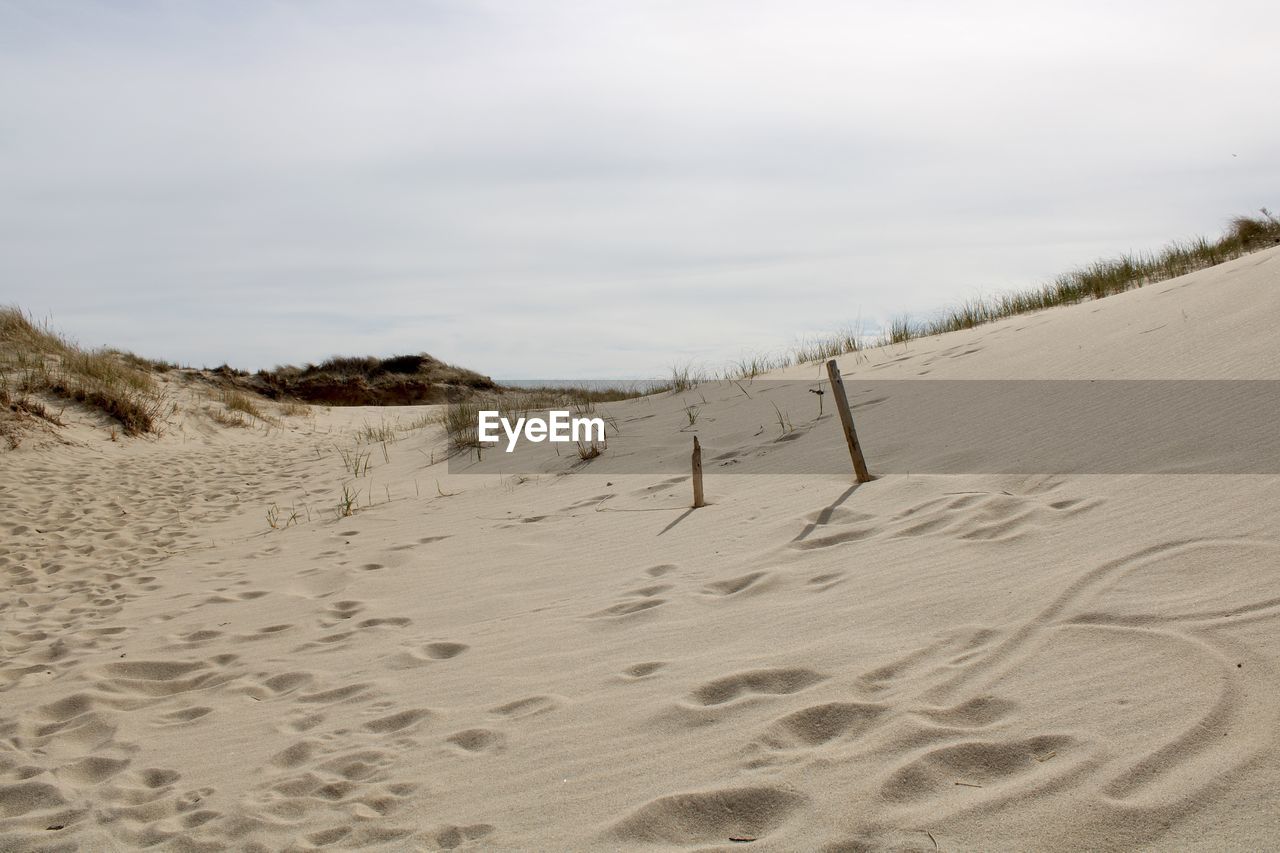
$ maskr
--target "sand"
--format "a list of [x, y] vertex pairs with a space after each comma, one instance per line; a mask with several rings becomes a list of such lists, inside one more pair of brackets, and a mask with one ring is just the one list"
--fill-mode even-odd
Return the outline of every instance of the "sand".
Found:
[[[1264, 850], [1280, 845], [1280, 535], [1280, 478], [1268, 475], [890, 475], [853, 489], [849, 473], [727, 475], [708, 465], [708, 507], [689, 513], [689, 479], [571, 464], [533, 476], [449, 473], [438, 426], [409, 426], [424, 409], [321, 409], [272, 429], [234, 430], [188, 418], [159, 439], [112, 442], [88, 419], [69, 428], [69, 443], [0, 455], [0, 850], [439, 850]], [[1280, 248], [1136, 291], [841, 360], [847, 378], [1280, 379]], [[707, 452], [753, 448], [724, 402], [709, 400], [697, 428]], [[340, 457], [363, 423], [405, 425], [354, 480]], [[610, 405], [612, 414], [686, 425], [681, 395]], [[841, 444], [837, 423], [824, 419], [786, 443], [786, 453], [824, 458]], [[343, 482], [360, 489], [359, 510], [343, 519], [334, 511]], [[812, 380], [819, 368], [807, 365], [770, 377]]]

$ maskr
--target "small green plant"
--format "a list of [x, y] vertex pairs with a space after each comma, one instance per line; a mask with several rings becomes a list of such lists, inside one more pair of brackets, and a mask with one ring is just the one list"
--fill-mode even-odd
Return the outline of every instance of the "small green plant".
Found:
[[703, 372], [695, 370], [691, 363], [673, 365], [668, 389], [673, 393], [684, 392], [689, 390], [701, 383], [707, 381], [708, 377]]
[[855, 327], [848, 327], [828, 335], [811, 338], [792, 349], [788, 363], [801, 364], [826, 360], [850, 353], [858, 353], [865, 349], [866, 345], [857, 330], [861, 325], [860, 319]]
[[348, 484], [344, 484], [342, 488], [342, 492], [338, 502], [337, 509], [340, 517], [348, 517], [353, 515], [357, 506], [359, 491], [354, 489]]
[[889, 344], [905, 343], [921, 335], [921, 330], [906, 316], [900, 316], [892, 319], [886, 333], [885, 342]]
[[701, 412], [700, 408], [694, 405], [689, 405], [683, 410], [687, 418], [689, 427], [695, 425]]
[[277, 504], [273, 504], [267, 511], [267, 522], [272, 529], [280, 529], [295, 525], [300, 523], [299, 514], [296, 507], [291, 508], [289, 516], [285, 518], [283, 524], [281, 524], [282, 513]]
[[383, 420], [381, 424], [375, 426], [365, 422], [356, 433], [358, 439], [369, 444], [380, 442], [395, 442], [398, 436], [394, 427]]
[[370, 466], [372, 451], [364, 451], [358, 447], [350, 449], [339, 449], [339, 454], [344, 464], [344, 469], [357, 478], [368, 473]]
[[775, 410], [777, 421], [783, 436], [793, 431], [794, 429], [788, 413], [784, 413], [777, 404], [771, 402]]
[[444, 427], [451, 448], [457, 450], [479, 447], [478, 430], [479, 411], [485, 410], [487, 403], [472, 399], [450, 402], [440, 414], [440, 423]]

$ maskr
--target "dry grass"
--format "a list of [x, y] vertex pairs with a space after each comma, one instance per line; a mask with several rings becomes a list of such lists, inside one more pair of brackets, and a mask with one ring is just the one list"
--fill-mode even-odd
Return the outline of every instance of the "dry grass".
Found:
[[690, 390], [699, 384], [710, 381], [711, 377], [708, 373], [696, 367], [691, 363], [676, 364], [672, 367], [670, 380], [664, 388], [657, 388], [649, 393], [654, 393], [664, 390], [679, 393]]
[[248, 395], [232, 390], [224, 390], [219, 398], [228, 411], [242, 413], [258, 420], [267, 421], [267, 417], [260, 407]]
[[588, 443], [576, 442], [576, 448], [579, 459], [585, 462], [601, 456], [603, 452], [607, 450], [607, 442], [593, 440]]
[[262, 401], [251, 394], [241, 392], [233, 388], [223, 387], [217, 398], [222, 407], [210, 406], [204, 409], [214, 422], [224, 426], [236, 428], [249, 428], [254, 426], [255, 422], [277, 427], [281, 423], [261, 406]]
[[1215, 241], [1204, 237], [1169, 244], [1158, 252], [1130, 254], [1096, 261], [1063, 274], [1038, 289], [1006, 293], [987, 298], [975, 297], [937, 313], [931, 320], [915, 321], [908, 317], [895, 318], [881, 336], [880, 344], [896, 344], [919, 338], [970, 328], [1020, 314], [1114, 295], [1223, 263], [1260, 248], [1280, 242], [1280, 220], [1263, 207], [1260, 216], [1238, 216], [1231, 219], [1224, 235]]
[[[1225, 233], [1217, 241], [1202, 237], [1169, 245], [1159, 252], [1124, 255], [1091, 263], [1063, 274], [1041, 288], [970, 299], [936, 313], [931, 319], [917, 320], [903, 314], [891, 319], [875, 338], [860, 334], [861, 322], [846, 329], [808, 339], [779, 354], [743, 356], [719, 372], [720, 379], [748, 380], [770, 371], [865, 351], [870, 348], [903, 343], [918, 338], [971, 328], [1016, 315], [1116, 294], [1229, 261], [1255, 250], [1280, 242], [1280, 219], [1264, 208], [1258, 216], [1237, 216], [1229, 220]], [[671, 389], [684, 392], [710, 377], [686, 364], [672, 368]]]
[[395, 425], [388, 423], [385, 419], [379, 424], [375, 425], [365, 422], [356, 431], [357, 439], [363, 443], [370, 444], [381, 442], [397, 442], [398, 436]]
[[248, 428], [252, 427], [252, 422], [247, 419], [241, 413], [211, 406], [206, 407], [206, 412], [213, 421], [222, 426], [233, 428]]
[[445, 430], [451, 449], [462, 450], [479, 447], [478, 430], [479, 411], [492, 410], [499, 404], [491, 399], [473, 399], [449, 403], [439, 416], [439, 421]]
[[487, 377], [443, 362], [425, 353], [386, 358], [368, 357], [333, 357], [319, 364], [308, 364], [301, 367], [287, 365], [249, 375], [228, 369], [223, 374], [241, 381], [240, 385], [272, 399], [288, 399], [326, 405], [412, 405], [443, 402], [450, 397], [495, 390], [497, 386]]
[[85, 350], [41, 324], [37, 323], [16, 307], [0, 308], [0, 373], [17, 378], [17, 388], [23, 395], [46, 394], [84, 405], [118, 421], [126, 434], [137, 435], [159, 432], [167, 403], [166, 398], [152, 376], [134, 364], [146, 361], [110, 350]]

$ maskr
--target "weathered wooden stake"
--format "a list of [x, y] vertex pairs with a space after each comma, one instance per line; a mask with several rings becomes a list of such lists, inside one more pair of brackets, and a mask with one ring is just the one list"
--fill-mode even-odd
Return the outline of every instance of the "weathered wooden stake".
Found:
[[705, 506], [702, 469], [701, 448], [697, 437], [695, 435], [692, 456], [693, 508], [699, 508]]
[[826, 365], [836, 408], [839, 414], [851, 456], [857, 482], [864, 483], [873, 479], [868, 470], [856, 433], [846, 394], [836, 360], [828, 360]]

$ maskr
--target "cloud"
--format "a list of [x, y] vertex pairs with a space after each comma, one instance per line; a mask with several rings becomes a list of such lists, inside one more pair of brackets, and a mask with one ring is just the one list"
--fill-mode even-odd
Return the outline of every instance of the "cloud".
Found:
[[0, 16], [0, 276], [7, 299], [44, 314], [88, 343], [109, 343], [180, 361], [255, 367], [340, 353], [423, 351], [499, 376], [647, 375], [689, 356], [714, 362], [858, 319], [874, 325], [900, 310], [920, 312], [974, 293], [1033, 284], [1076, 262], [1218, 228], [1223, 217], [1277, 201], [1280, 114], [1264, 107], [1279, 64], [1268, 40], [1280, 16], [1270, 5], [1240, 2], [1206, 17], [1202, 4], [887, 4], [714, 2], [4, 4]]

